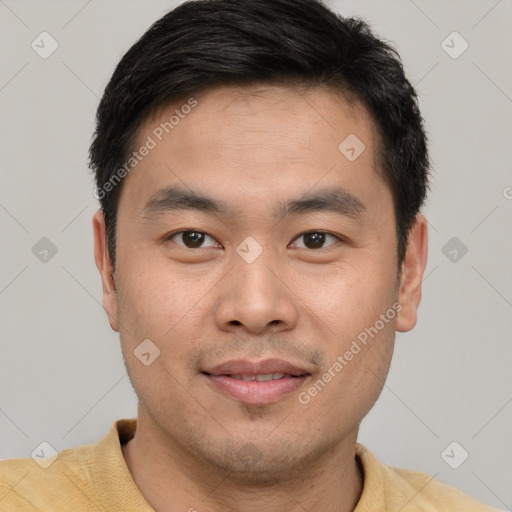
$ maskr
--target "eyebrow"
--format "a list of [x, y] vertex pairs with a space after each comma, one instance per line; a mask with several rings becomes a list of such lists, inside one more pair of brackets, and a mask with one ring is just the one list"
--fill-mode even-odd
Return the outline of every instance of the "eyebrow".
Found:
[[[340, 187], [336, 186], [321, 189], [315, 192], [306, 192], [301, 196], [286, 203], [280, 202], [274, 212], [274, 217], [281, 219], [287, 216], [305, 214], [315, 212], [330, 212], [356, 219], [361, 217], [366, 210], [364, 204], [356, 197]], [[204, 195], [200, 195], [191, 190], [179, 185], [175, 185], [160, 190], [153, 194], [144, 206], [142, 217], [148, 220], [152, 220], [168, 213], [183, 210], [197, 210], [205, 213], [232, 216], [238, 215], [228, 203]]]
[[288, 215], [299, 214], [304, 214], [312, 212], [320, 212], [325, 211], [357, 219], [362, 216], [366, 209], [363, 203], [356, 197], [340, 187], [329, 187], [313, 192], [307, 192], [298, 199], [292, 200], [285, 204], [281, 202], [278, 215], [281, 219]]

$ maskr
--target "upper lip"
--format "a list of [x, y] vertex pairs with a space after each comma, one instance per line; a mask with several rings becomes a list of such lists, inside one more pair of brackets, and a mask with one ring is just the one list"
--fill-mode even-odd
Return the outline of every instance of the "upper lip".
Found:
[[291, 363], [280, 359], [268, 359], [256, 362], [238, 359], [239, 360], [229, 360], [209, 369], [205, 369], [204, 373], [215, 376], [222, 375], [264, 375], [274, 373], [279, 373], [288, 374], [294, 376], [300, 376], [310, 374], [307, 370]]

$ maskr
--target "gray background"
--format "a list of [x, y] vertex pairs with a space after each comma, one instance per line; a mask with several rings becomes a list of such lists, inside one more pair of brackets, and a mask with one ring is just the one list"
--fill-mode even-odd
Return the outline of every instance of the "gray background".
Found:
[[[512, 508], [512, 343], [512, 228], [512, 186], [511, 159], [512, 111], [511, 1], [399, 1], [329, 2], [344, 15], [358, 14], [370, 22], [379, 35], [396, 43], [410, 78], [417, 88], [430, 137], [433, 168], [432, 188], [426, 211], [430, 225], [430, 252], [418, 325], [413, 332], [399, 335], [388, 381], [380, 400], [362, 424], [360, 439], [385, 463], [424, 471], [500, 509]], [[111, 331], [102, 307], [100, 279], [94, 264], [91, 217], [97, 207], [91, 176], [86, 167], [87, 151], [94, 125], [94, 110], [117, 61], [147, 27], [176, 3], [165, 1], [44, 1], [0, 0], [0, 82], [1, 156], [0, 221], [2, 240], [0, 280], [0, 458], [27, 457], [44, 439], [58, 450], [99, 440], [117, 418], [135, 416], [136, 400], [123, 366], [117, 334]], [[60, 46], [48, 59], [41, 58], [30, 46], [43, 30], [49, 32]], [[440, 454], [454, 440], [470, 454], [458, 469], [451, 469]], [[448, 55], [441, 44], [455, 30], [470, 46], [457, 59]], [[55, 256], [50, 252], [45, 263], [31, 249], [45, 236], [58, 248]], [[461, 50], [463, 42], [455, 36], [443, 43], [453, 55]], [[461, 458], [461, 448], [449, 452], [452, 464]]]

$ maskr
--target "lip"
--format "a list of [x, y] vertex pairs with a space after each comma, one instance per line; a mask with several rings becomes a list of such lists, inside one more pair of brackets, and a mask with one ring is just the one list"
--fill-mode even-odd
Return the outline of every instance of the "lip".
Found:
[[[269, 359], [257, 362], [252, 362], [245, 360], [231, 360], [209, 369], [202, 371], [211, 384], [218, 390], [239, 402], [249, 405], [268, 405], [279, 401], [300, 388], [310, 374], [307, 370], [284, 360], [276, 359]], [[231, 377], [235, 375], [245, 375], [249, 376], [264, 375], [274, 373], [285, 374], [281, 379], [265, 381], [245, 381]]]

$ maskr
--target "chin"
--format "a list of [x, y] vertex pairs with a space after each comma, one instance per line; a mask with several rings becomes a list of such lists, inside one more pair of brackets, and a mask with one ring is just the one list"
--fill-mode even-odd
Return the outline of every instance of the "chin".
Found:
[[[222, 443], [205, 445], [204, 441], [189, 448], [198, 460], [209, 469], [215, 468], [234, 484], [239, 484], [245, 486], [264, 487], [296, 478], [305, 473], [305, 468], [311, 468], [312, 464], [331, 449], [327, 446], [309, 446], [300, 441], [277, 439], [271, 442], [266, 438], [259, 441], [248, 441], [244, 439], [235, 440], [231, 438], [224, 440], [224, 449], [220, 448]], [[212, 447], [218, 445], [218, 449]]]

